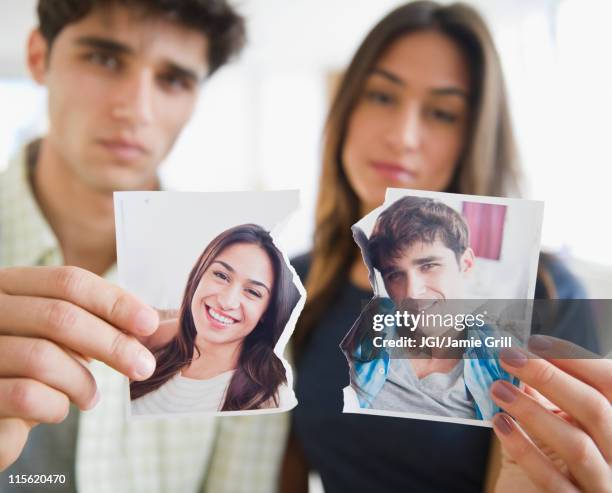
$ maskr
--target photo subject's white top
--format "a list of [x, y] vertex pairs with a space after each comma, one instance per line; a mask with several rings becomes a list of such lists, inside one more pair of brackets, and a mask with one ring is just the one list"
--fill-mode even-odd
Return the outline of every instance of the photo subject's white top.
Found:
[[157, 389], [133, 401], [131, 409], [133, 415], [180, 413], [215, 412], [221, 407], [227, 388], [235, 370], [231, 370], [208, 379], [196, 379], [184, 377], [180, 372]]

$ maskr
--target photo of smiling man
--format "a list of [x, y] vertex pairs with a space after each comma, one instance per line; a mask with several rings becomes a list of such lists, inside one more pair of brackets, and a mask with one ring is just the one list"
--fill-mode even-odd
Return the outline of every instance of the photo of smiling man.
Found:
[[[364, 410], [404, 416], [482, 424], [499, 411], [488, 395], [489, 386], [497, 379], [518, 383], [499, 364], [498, 351], [517, 342], [512, 336], [500, 333], [482, 308], [485, 299], [475, 299], [482, 293], [487, 267], [502, 263], [502, 258], [506, 228], [511, 230], [517, 215], [510, 205], [457, 200], [457, 196], [451, 196], [449, 205], [442, 200], [447, 194], [431, 194], [439, 197], [405, 196], [374, 212], [375, 220], [368, 237], [357, 225], [353, 230], [369, 269], [376, 296], [368, 305], [343, 341], [341, 346], [349, 362], [351, 373], [351, 386], [345, 389], [345, 411], [358, 412]], [[487, 298], [496, 298], [494, 290], [490, 289]], [[525, 286], [515, 286], [518, 295]]]

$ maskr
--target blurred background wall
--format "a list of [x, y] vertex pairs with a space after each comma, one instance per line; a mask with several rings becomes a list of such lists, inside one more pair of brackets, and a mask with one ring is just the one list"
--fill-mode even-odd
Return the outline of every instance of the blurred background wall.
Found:
[[[330, 79], [345, 67], [361, 39], [379, 18], [402, 1], [390, 0], [244, 0], [236, 5], [248, 18], [249, 44], [239, 61], [223, 69], [206, 84], [196, 113], [161, 170], [166, 184], [172, 189], [209, 191], [232, 190], [301, 189], [302, 207], [290, 224], [282, 242], [292, 255], [309, 249], [320, 161], [321, 133], [329, 99]], [[612, 179], [612, 153], [609, 146], [612, 109], [612, 68], [607, 50], [612, 44], [612, 33], [607, 24], [612, 15], [612, 2], [599, 0], [476, 0], [468, 2], [480, 10], [492, 29], [504, 67], [515, 126], [528, 185], [526, 197], [545, 201], [543, 244], [549, 250], [566, 257], [578, 275], [586, 282], [592, 297], [612, 297], [612, 229], [608, 215], [612, 209], [609, 196]], [[45, 92], [29, 81], [24, 62], [26, 36], [35, 22], [35, 0], [0, 1], [0, 170], [22, 143], [45, 131]]]

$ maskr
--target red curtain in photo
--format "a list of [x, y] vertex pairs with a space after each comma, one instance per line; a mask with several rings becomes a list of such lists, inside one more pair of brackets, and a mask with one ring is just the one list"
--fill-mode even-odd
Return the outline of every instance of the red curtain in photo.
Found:
[[471, 202], [464, 202], [462, 208], [463, 215], [467, 222], [470, 230], [470, 245], [477, 257], [499, 260], [503, 238], [504, 224], [506, 212], [506, 205], [501, 205]]

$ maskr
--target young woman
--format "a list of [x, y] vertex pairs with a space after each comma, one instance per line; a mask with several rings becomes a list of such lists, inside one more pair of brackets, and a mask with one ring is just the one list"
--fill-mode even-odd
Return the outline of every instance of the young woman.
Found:
[[[564, 360], [553, 365], [544, 359], [525, 359], [518, 354], [510, 361], [501, 361], [504, 369], [539, 391], [564, 410], [552, 413], [523, 391], [514, 391], [497, 381], [491, 388], [493, 401], [517, 419], [499, 413], [492, 423], [508, 457], [499, 476], [499, 449], [495, 447], [490, 455], [492, 432], [484, 428], [445, 423], [370, 416], [342, 414], [342, 390], [348, 383], [350, 369], [338, 345], [372, 295], [367, 272], [351, 235], [351, 225], [383, 201], [386, 187], [399, 187], [484, 195], [517, 194], [519, 173], [500, 64], [488, 30], [475, 10], [460, 4], [442, 6], [433, 2], [416, 2], [399, 7], [379, 22], [363, 41], [345, 73], [330, 110], [326, 128], [313, 251], [294, 262], [304, 281], [308, 297], [293, 339], [297, 365], [297, 406], [284, 466], [283, 485], [287, 491], [298, 491], [306, 485], [306, 470], [317, 469], [327, 492], [348, 491], [481, 491], [488, 471], [500, 490], [538, 487], [549, 491], [576, 491], [573, 480], [585, 489], [601, 487], [610, 479], [612, 412], [609, 405], [612, 394], [608, 376], [612, 370], [608, 361]], [[584, 297], [584, 292], [566, 269], [552, 258], [542, 256], [536, 297]], [[592, 345], [592, 336], [581, 328], [581, 319], [567, 320], [582, 347]], [[565, 463], [561, 470], [524, 435], [523, 428]], [[546, 386], [537, 379], [546, 374], [555, 376]], [[558, 417], [573, 416], [570, 421]]]
[[274, 353], [274, 348], [286, 325], [299, 297], [290, 272], [268, 232], [256, 225], [248, 224], [229, 229], [218, 236], [206, 247], [191, 271], [185, 290], [178, 322], [172, 330], [175, 336], [153, 350], [158, 365], [149, 380], [130, 383], [133, 414], [148, 414], [182, 412], [207, 412], [260, 409], [279, 406], [279, 394], [286, 383], [285, 370], [281, 361]]

